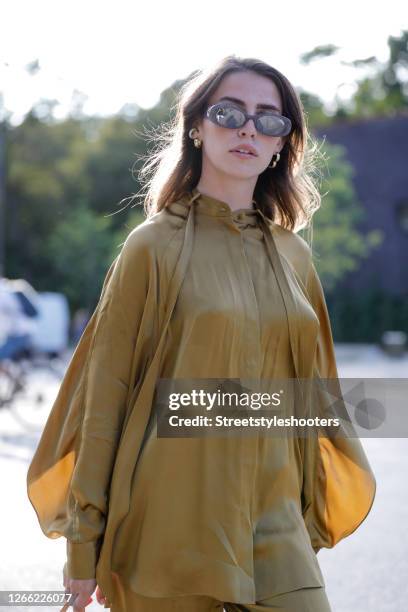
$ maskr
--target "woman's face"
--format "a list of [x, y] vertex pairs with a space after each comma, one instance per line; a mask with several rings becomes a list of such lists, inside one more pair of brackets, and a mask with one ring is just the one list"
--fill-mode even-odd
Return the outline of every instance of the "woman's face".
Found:
[[[267, 167], [271, 162], [273, 154], [279, 152], [284, 144], [284, 138], [267, 136], [257, 131], [252, 119], [248, 120], [246, 124], [240, 128], [232, 129], [216, 125], [206, 117], [195, 123], [199, 131], [194, 135], [202, 140], [203, 173], [208, 165], [212, 171], [217, 170], [221, 173], [237, 178], [257, 178]], [[272, 111], [272, 109], [265, 109], [265, 105], [277, 107], [277, 113], [282, 115], [282, 102], [280, 94], [274, 82], [270, 79], [253, 72], [236, 72], [226, 75], [210, 99], [207, 107], [220, 101], [223, 97], [235, 98], [243, 103], [234, 102], [250, 114], [255, 114], [265, 110]], [[251, 144], [256, 150], [258, 156], [241, 158], [230, 151], [244, 144]]]

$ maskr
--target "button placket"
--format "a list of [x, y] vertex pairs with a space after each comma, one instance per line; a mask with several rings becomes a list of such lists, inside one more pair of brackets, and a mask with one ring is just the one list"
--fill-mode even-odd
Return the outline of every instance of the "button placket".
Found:
[[[218, 209], [222, 212], [227, 212], [230, 214], [225, 215], [225, 222], [228, 227], [238, 233], [237, 240], [239, 240], [240, 261], [242, 261], [242, 266], [240, 266], [240, 280], [246, 315], [245, 316], [246, 322], [243, 333], [243, 345], [244, 349], [243, 366], [245, 377], [249, 380], [258, 380], [261, 375], [262, 358], [261, 351], [261, 338], [260, 315], [259, 310], [252, 273], [247, 257], [245, 243], [245, 231], [249, 225], [249, 230], [255, 231], [255, 214], [253, 217], [243, 210], [238, 212], [234, 211], [231, 212], [229, 208], [222, 206]], [[240, 226], [241, 221], [244, 226]]]
[[[245, 299], [245, 305], [247, 316], [243, 334], [244, 358], [244, 374], [241, 378], [242, 390], [250, 393], [260, 391], [257, 381], [261, 376], [261, 336], [260, 315], [251, 268], [248, 261], [245, 244], [245, 232], [238, 227], [242, 265], [240, 269], [242, 276], [242, 294]], [[248, 463], [248, 483], [253, 483], [248, 492], [249, 510], [252, 524], [254, 525], [257, 475], [258, 477], [259, 449], [262, 444], [262, 435], [257, 431], [253, 431], [245, 441], [245, 447], [254, 459]], [[240, 213], [236, 218], [240, 219]], [[245, 213], [241, 213], [244, 218]]]
[[[245, 240], [243, 232], [238, 228], [239, 233], [240, 247], [243, 264], [243, 295], [245, 295], [247, 312], [247, 323], [244, 330], [244, 344], [245, 354], [244, 361], [247, 379], [259, 379], [261, 371], [261, 340], [260, 317], [259, 309], [251, 270], [249, 265], [245, 248]], [[246, 286], [249, 291], [244, 291]]]

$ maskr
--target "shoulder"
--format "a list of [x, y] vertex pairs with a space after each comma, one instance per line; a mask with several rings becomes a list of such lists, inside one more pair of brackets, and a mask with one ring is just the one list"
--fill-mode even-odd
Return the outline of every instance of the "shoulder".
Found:
[[147, 218], [137, 226], [130, 231], [121, 246], [120, 257], [127, 259], [131, 259], [143, 257], [153, 260], [161, 259], [167, 250], [174, 242], [178, 242], [176, 237], [180, 236], [180, 231], [184, 225], [179, 218], [169, 214], [166, 209], [164, 209]]
[[310, 247], [306, 241], [301, 236], [295, 232], [285, 228], [271, 221], [270, 221], [273, 236], [274, 236], [277, 248], [281, 256], [285, 257], [302, 281], [305, 283], [312, 260], [312, 252]]

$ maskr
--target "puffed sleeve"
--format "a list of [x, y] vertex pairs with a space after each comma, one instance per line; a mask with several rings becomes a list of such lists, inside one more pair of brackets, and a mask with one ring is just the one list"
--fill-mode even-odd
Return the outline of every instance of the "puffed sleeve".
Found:
[[27, 494], [34, 508], [43, 533], [50, 538], [67, 537], [67, 571], [70, 578], [89, 579], [94, 577], [108, 509], [109, 486], [117, 447], [126, 411], [128, 393], [135, 376], [140, 376], [148, 350], [151, 312], [146, 312], [147, 297], [152, 285], [152, 259], [136, 228], [128, 236], [119, 253], [106, 274], [98, 304], [79, 341], [68, 366], [27, 473]]
[[[310, 436], [308, 441], [310, 453], [306, 462], [303, 492], [303, 502], [304, 520], [310, 536], [312, 545], [316, 553], [323, 547], [330, 548], [355, 531], [368, 515], [374, 500], [376, 489], [376, 481], [360, 440], [354, 432], [350, 419], [343, 418], [346, 412], [342, 412], [340, 402], [336, 412], [326, 411], [325, 402], [329, 405], [333, 404], [332, 400], [326, 402], [328, 395], [323, 391], [315, 391], [321, 388], [315, 384], [312, 401], [320, 404], [313, 413], [322, 416], [340, 416], [340, 424], [336, 431], [336, 435], [324, 435], [325, 431], [319, 428], [317, 437]], [[323, 288], [312, 259], [310, 259], [306, 281], [306, 289], [311, 304], [319, 320], [319, 328], [314, 362], [313, 375], [314, 380], [335, 379], [327, 384], [331, 391], [335, 390], [337, 397], [342, 397], [336, 362], [331, 326]]]

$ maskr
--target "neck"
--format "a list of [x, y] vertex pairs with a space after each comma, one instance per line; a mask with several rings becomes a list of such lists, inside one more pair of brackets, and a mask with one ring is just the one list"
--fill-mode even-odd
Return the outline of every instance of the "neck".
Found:
[[254, 181], [250, 180], [240, 180], [234, 177], [230, 177], [224, 181], [218, 180], [204, 179], [202, 175], [196, 187], [199, 192], [203, 194], [225, 202], [230, 206], [231, 210], [236, 210], [244, 208], [253, 209], [254, 207], [252, 203], [256, 178], [254, 176]]

